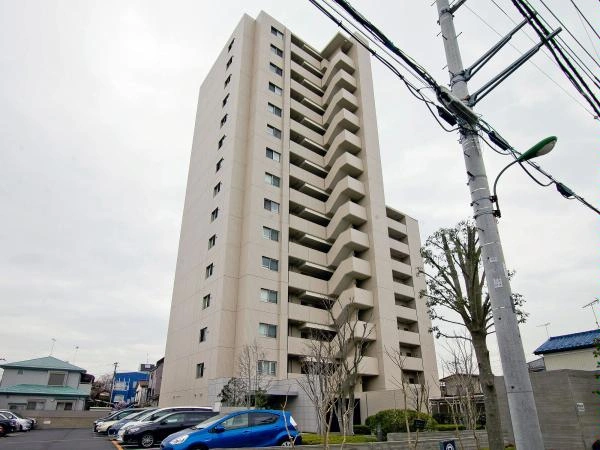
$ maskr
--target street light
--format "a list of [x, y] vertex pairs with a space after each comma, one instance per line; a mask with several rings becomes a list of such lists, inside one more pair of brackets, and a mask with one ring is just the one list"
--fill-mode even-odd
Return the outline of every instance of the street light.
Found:
[[550, 152], [554, 147], [557, 141], [557, 136], [550, 136], [537, 143], [501, 170], [494, 182], [493, 187], [493, 192], [492, 201], [496, 203], [497, 208], [494, 212], [495, 217], [501, 217], [501, 215], [496, 189], [498, 181], [501, 176], [505, 171], [516, 163], [521, 163], [546, 154]]

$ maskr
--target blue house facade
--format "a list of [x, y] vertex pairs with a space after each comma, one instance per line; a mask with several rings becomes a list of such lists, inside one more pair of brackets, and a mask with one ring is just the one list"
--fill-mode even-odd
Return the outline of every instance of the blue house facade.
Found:
[[116, 373], [115, 377], [114, 388], [112, 393], [111, 402], [114, 403], [123, 403], [127, 404], [135, 402], [136, 389], [140, 381], [148, 381], [149, 376], [148, 372], [123, 372], [121, 373]]

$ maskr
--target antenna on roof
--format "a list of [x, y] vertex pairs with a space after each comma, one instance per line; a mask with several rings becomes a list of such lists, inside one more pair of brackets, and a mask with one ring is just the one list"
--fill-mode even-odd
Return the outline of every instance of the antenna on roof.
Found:
[[52, 342], [50, 351], [49, 356], [52, 356], [53, 351], [56, 340], [55, 338], [51, 338]]
[[548, 330], [548, 328], [550, 324], [550, 322], [546, 322], [546, 323], [538, 325], [537, 327], [545, 327], [546, 330], [547, 338], [550, 338]]
[[600, 330], [600, 325], [599, 325], [597, 316], [595, 311], [593, 305], [596, 304], [600, 303], [600, 299], [596, 298], [593, 301], [583, 306], [582, 308], [590, 307], [594, 315], [596, 325]]

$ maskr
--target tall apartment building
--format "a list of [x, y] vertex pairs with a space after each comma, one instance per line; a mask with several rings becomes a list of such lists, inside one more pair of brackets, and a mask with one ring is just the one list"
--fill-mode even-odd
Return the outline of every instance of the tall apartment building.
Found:
[[[367, 393], [397, 389], [398, 369], [386, 355], [385, 349], [400, 349], [405, 357], [405, 376], [409, 382], [437, 382], [435, 351], [424, 301], [418, 298], [425, 282], [418, 276], [420, 240], [417, 221], [385, 205], [369, 52], [353, 40], [338, 33], [320, 53], [264, 12], [255, 19], [244, 15], [200, 89], [172, 302], [160, 399], [161, 405], [212, 404], [224, 383], [237, 374], [237, 360], [243, 347], [254, 342], [266, 353], [260, 368], [274, 378], [270, 394], [288, 392], [288, 406], [296, 415], [313, 416], [303, 396], [293, 381], [302, 376], [300, 362], [307, 352], [306, 343], [313, 330], [328, 329], [331, 318], [324, 306], [338, 300], [342, 307], [350, 302], [358, 308], [358, 320], [368, 321], [371, 332], [360, 368], [361, 381], [356, 395], [361, 398]], [[376, 412], [378, 404], [389, 408], [390, 395], [369, 398], [368, 413]]]

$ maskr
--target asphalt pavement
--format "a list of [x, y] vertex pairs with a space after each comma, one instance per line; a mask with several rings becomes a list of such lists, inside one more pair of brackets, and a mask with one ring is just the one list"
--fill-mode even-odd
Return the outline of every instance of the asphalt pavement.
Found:
[[[0, 438], [0, 449], [15, 450], [121, 450], [122, 448], [104, 435], [99, 435], [93, 432], [91, 429], [44, 429], [34, 430], [27, 432], [15, 432], [10, 434], [5, 437]], [[135, 447], [126, 447], [125, 450], [134, 450]]]

